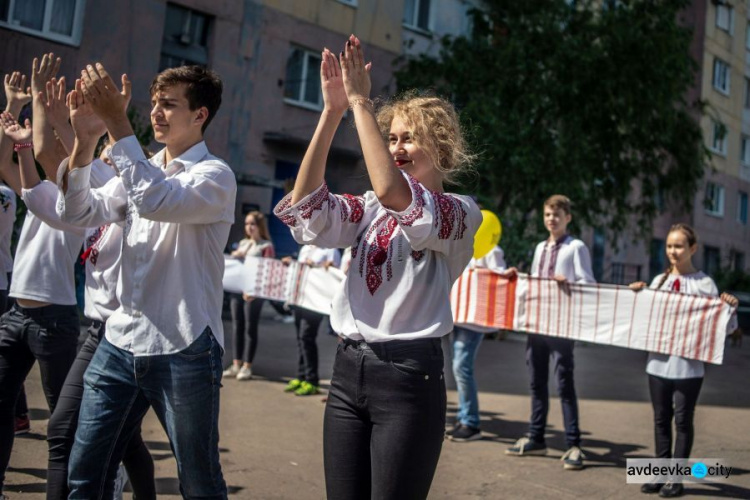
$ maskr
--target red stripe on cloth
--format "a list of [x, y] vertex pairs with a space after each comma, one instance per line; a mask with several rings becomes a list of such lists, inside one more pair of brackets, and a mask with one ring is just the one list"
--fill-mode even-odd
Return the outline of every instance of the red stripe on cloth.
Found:
[[494, 273], [490, 273], [488, 283], [489, 285], [488, 302], [486, 310], [487, 325], [494, 324], [496, 319], [495, 316], [495, 310], [496, 306], [498, 282], [500, 277]]
[[719, 320], [721, 316], [722, 312], [723, 305], [720, 307], [714, 307], [715, 313], [709, 337], [709, 348], [708, 355], [705, 359], [712, 362], [714, 355], [714, 351], [716, 343], [717, 337], [717, 329]]
[[466, 287], [464, 292], [465, 296], [464, 303], [464, 313], [463, 322], [468, 322], [470, 304], [472, 285], [472, 279], [474, 275], [474, 270], [470, 269], [468, 273], [466, 283]]
[[582, 286], [578, 288], [579, 296], [579, 304], [578, 327], [578, 338], [582, 338], [581, 337], [583, 322], [583, 305], [585, 297], [584, 291]]
[[707, 323], [707, 317], [709, 312], [711, 308], [711, 303], [709, 299], [704, 298], [704, 304], [702, 308], [702, 312], [699, 324], [697, 337], [693, 352], [693, 357], [696, 358], [700, 356], [701, 352], [701, 347]]
[[699, 296], [693, 296], [688, 306], [688, 310], [684, 312], [686, 313], [682, 345], [680, 351], [680, 356], [685, 357], [688, 350], [688, 346], [691, 340], [694, 339], [694, 333], [690, 327], [692, 322], [694, 311], [694, 305]]
[[631, 345], [631, 339], [634, 321], [636, 305], [637, 305], [638, 294], [636, 293], [633, 299], [633, 305], [631, 311], [630, 323], [630, 327], [628, 332], [627, 345], [629, 348]]
[[[663, 308], [661, 310], [661, 316], [658, 323], [659, 325], [653, 348], [653, 350], [657, 352], [661, 352], [662, 339], [664, 335], [666, 328], [665, 323], [667, 316], [667, 311], [669, 306], [671, 295], [662, 295], [663, 304]], [[659, 293], [670, 293], [668, 292], [656, 292]]]
[[515, 300], [518, 277], [516, 276], [507, 281], [505, 298], [506, 302], [505, 317], [505, 329], [513, 329], [515, 312]]
[[684, 299], [684, 294], [679, 294], [679, 299], [673, 315], [674, 316], [673, 325], [670, 329], [671, 334], [669, 336], [668, 353], [673, 352], [674, 342], [677, 331], [677, 325], [679, 318], [679, 314], [682, 303]]
[[646, 329], [646, 335], [644, 347], [647, 349], [649, 344], [650, 333], [652, 328], [652, 319], [653, 315], [654, 305], [656, 302], [655, 298], [652, 298], [651, 303], [649, 317]]
[[572, 284], [567, 286], [567, 302], [566, 306], [567, 318], [568, 318], [567, 323], [567, 337], [572, 337], [572, 319], [573, 315], [572, 311], [573, 305], [573, 295]]

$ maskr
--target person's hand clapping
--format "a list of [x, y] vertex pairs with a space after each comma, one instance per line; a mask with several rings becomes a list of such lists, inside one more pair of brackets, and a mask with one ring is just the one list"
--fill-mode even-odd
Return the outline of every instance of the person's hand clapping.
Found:
[[16, 144], [27, 143], [31, 141], [32, 135], [32, 130], [30, 121], [26, 119], [23, 127], [19, 124], [14, 116], [8, 112], [3, 112], [0, 116], [0, 125], [2, 125], [4, 134]]
[[54, 53], [51, 52], [43, 55], [43, 56], [40, 62], [38, 58], [34, 58], [32, 65], [31, 88], [32, 96], [37, 96], [41, 93], [46, 92], [46, 83], [55, 77], [60, 67], [61, 61], [59, 57], [55, 58]]
[[642, 290], [646, 288], [647, 286], [646, 282], [641, 281], [637, 281], [628, 285], [630, 289], [637, 292]]
[[68, 105], [66, 103], [66, 82], [63, 76], [59, 81], [54, 78], [47, 82], [45, 92], [40, 92], [38, 96], [42, 101], [44, 105], [45, 115], [47, 120], [54, 129], [58, 130], [63, 127], [68, 126], [68, 122], [70, 114]]
[[109, 131], [116, 140], [134, 134], [126, 113], [131, 94], [131, 84], [126, 74], [121, 76], [122, 90], [118, 90], [117, 86], [101, 63], [96, 63], [95, 66], [89, 65], [81, 72], [82, 88], [85, 100], [91, 107], [93, 111], [106, 125]]
[[343, 114], [346, 110], [348, 106], [348, 101], [344, 86], [341, 67], [335, 55], [326, 48], [322, 53], [321, 70], [320, 74], [321, 82], [321, 87], [325, 110]]
[[82, 89], [82, 82], [80, 79], [75, 82], [75, 89], [70, 92], [67, 97], [67, 102], [70, 114], [71, 124], [79, 141], [97, 141], [107, 130], [103, 121], [94, 112], [90, 104], [87, 100]]
[[32, 96], [30, 92], [30, 87], [26, 87], [26, 76], [17, 71], [5, 75], [4, 82], [4, 88], [7, 104], [6, 111], [10, 111], [14, 114], [20, 112], [21, 108], [32, 100]]
[[350, 105], [353, 106], [365, 102], [369, 102], [369, 98], [371, 89], [371, 81], [370, 74], [372, 63], [364, 63], [364, 55], [359, 39], [352, 34], [347, 41], [345, 48], [341, 55], [341, 64], [344, 88]]

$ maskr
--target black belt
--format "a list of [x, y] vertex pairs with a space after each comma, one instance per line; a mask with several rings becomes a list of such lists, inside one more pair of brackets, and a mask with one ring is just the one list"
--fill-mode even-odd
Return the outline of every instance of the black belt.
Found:
[[416, 348], [423, 349], [427, 352], [439, 353], [442, 352], [441, 339], [439, 338], [416, 339], [410, 340], [395, 340], [369, 343], [363, 340], [356, 340], [345, 337], [341, 337], [342, 343], [347, 346], [357, 349], [364, 350], [369, 349], [378, 354], [387, 354], [397, 350], [401, 350], [405, 348]]
[[16, 301], [13, 306], [14, 309], [24, 315], [31, 318], [38, 319], [47, 317], [58, 316], [61, 314], [69, 313], [73, 313], [77, 315], [77, 307], [74, 305], [60, 305], [54, 304], [33, 308], [28, 308], [20, 306]]

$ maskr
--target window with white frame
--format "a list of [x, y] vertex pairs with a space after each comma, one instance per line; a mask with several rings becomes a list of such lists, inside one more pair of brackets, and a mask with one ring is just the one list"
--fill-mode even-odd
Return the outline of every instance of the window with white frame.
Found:
[[712, 182], [708, 182], [706, 185], [705, 198], [705, 210], [707, 214], [719, 217], [723, 217], [724, 213], [724, 187]]
[[711, 276], [713, 276], [720, 271], [721, 259], [721, 254], [719, 248], [707, 245], [704, 245], [703, 266], [703, 272]]
[[713, 85], [715, 89], [725, 94], [729, 95], [730, 91], [730, 73], [731, 75], [730, 67], [727, 63], [718, 58], [714, 58], [713, 77]]
[[725, 4], [717, 5], [716, 14], [716, 26], [721, 29], [731, 34], [733, 31], [734, 9], [729, 5]]
[[189, 65], [208, 66], [208, 36], [210, 17], [206, 14], [174, 4], [168, 3], [166, 12], [160, 63], [160, 71], [168, 68]]
[[320, 78], [320, 71], [321, 57], [319, 53], [296, 47], [292, 47], [287, 61], [286, 74], [284, 85], [284, 101], [316, 110], [322, 109], [322, 98]]
[[738, 195], [737, 216], [737, 220], [743, 225], [748, 225], [748, 193], [739, 190]]
[[81, 30], [82, 26], [85, 0], [0, 0], [0, 26], [50, 39], [59, 42], [76, 45], [80, 43]]
[[743, 165], [750, 165], [750, 137], [743, 135], [741, 138], [741, 143], [740, 160]]
[[430, 31], [430, 6], [431, 0], [405, 0], [403, 24], [408, 27], [426, 31]]
[[726, 126], [721, 123], [716, 121], [712, 121], [712, 136], [711, 145], [710, 149], [714, 152], [722, 155], [726, 155], [727, 149], [727, 133]]

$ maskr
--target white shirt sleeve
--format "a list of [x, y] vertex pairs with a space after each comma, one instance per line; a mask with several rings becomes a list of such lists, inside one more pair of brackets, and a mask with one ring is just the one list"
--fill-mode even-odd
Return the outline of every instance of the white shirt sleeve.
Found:
[[[399, 212], [386, 208], [389, 213], [395, 217], [405, 237], [413, 250], [419, 251], [427, 249], [442, 253], [451, 257], [455, 255], [466, 263], [470, 260], [473, 249], [473, 238], [482, 220], [481, 211], [470, 197], [444, 193], [430, 192], [412, 176], [404, 173], [412, 194], [412, 203], [404, 210]], [[466, 240], [471, 240], [472, 244], [466, 244]], [[467, 256], [459, 255], [468, 252]]]
[[353, 245], [358, 234], [360, 225], [365, 218], [365, 212], [368, 208], [372, 210], [376, 208], [373, 204], [376, 200], [373, 194], [368, 192], [365, 196], [335, 195], [329, 192], [327, 185], [324, 182], [321, 186], [295, 204], [291, 205], [292, 192], [285, 196], [274, 209], [274, 214], [285, 224], [289, 227], [294, 238], [299, 244], [313, 244], [317, 246], [328, 248], [345, 248]]
[[539, 271], [540, 261], [543, 248], [546, 242], [542, 242], [537, 245], [535, 249], [531, 267], [530, 276], [539, 276]]
[[196, 224], [208, 224], [227, 220], [226, 207], [236, 191], [236, 183], [233, 172], [222, 161], [202, 161], [194, 165], [187, 171], [168, 178], [164, 170], [154, 167], [145, 156], [135, 136], [129, 136], [115, 143], [112, 147], [110, 156], [118, 169], [124, 186], [139, 216], [155, 221]]
[[[127, 194], [119, 177], [114, 177], [102, 187], [97, 189], [92, 189], [90, 183], [92, 165], [90, 164], [84, 167], [77, 168], [68, 173], [67, 191], [63, 193], [60, 179], [57, 206], [57, 211], [63, 221], [79, 227], [97, 227], [105, 224], [125, 221], [127, 208]], [[67, 169], [68, 159], [64, 159], [59, 170]], [[63, 176], [58, 175], [58, 180]]]
[[80, 236], [85, 236], [86, 230], [85, 228], [71, 224], [62, 220], [56, 210], [56, 206], [58, 191], [56, 185], [49, 181], [45, 180], [30, 189], [22, 189], [22, 199], [28, 208], [35, 216], [48, 225], [55, 229], [68, 232]]
[[575, 283], [595, 283], [596, 281], [593, 275], [590, 255], [588, 249], [584, 243], [578, 240], [574, 249], [574, 261]]

